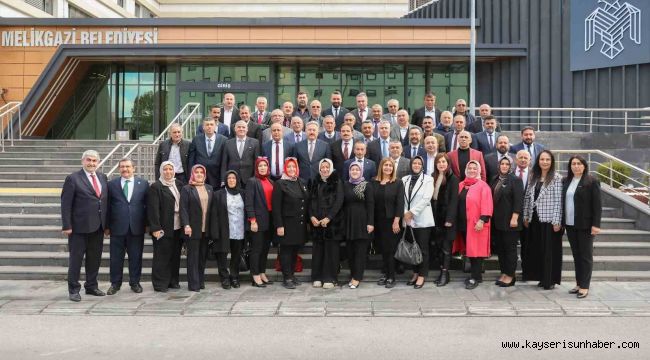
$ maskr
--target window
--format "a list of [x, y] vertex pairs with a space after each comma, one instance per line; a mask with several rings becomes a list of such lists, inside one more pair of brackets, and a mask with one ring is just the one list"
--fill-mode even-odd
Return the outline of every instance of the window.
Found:
[[116, 0], [117, 5], [123, 8], [124, 8], [124, 0]]
[[68, 18], [91, 18], [92, 16], [80, 9], [68, 3]]
[[53, 15], [53, 0], [25, 0], [25, 3], [37, 8], [40, 10], [52, 15]]

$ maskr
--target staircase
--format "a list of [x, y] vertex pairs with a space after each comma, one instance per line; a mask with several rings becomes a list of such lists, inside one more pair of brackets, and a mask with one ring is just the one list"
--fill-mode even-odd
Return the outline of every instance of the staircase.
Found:
[[[65, 280], [67, 274], [68, 252], [67, 239], [61, 235], [60, 204], [60, 190], [66, 175], [80, 169], [80, 160], [83, 150], [96, 149], [103, 157], [116, 145], [114, 141], [84, 141], [26, 140], [0, 154], [0, 279]], [[607, 207], [603, 209], [602, 233], [597, 237], [594, 246], [594, 280], [621, 281], [639, 280], [650, 281], [650, 232], [642, 230], [635, 220], [624, 218], [621, 208]], [[563, 280], [570, 281], [574, 280], [573, 263], [570, 247], [565, 237], [564, 241]], [[147, 235], [143, 259], [143, 281], [148, 281], [151, 272], [152, 244]], [[367, 280], [378, 278], [381, 261], [380, 255], [371, 255], [368, 266]], [[108, 281], [109, 269], [109, 240], [105, 239], [100, 279]], [[305, 267], [301, 276], [308, 277], [311, 264], [311, 245], [307, 244], [301, 252]], [[494, 256], [486, 261], [487, 278], [497, 274], [497, 260]], [[271, 268], [276, 257], [276, 249], [271, 249], [267, 273], [279, 277]], [[213, 281], [216, 270], [216, 261], [208, 261], [209, 280]], [[459, 271], [455, 271], [452, 276], [456, 281], [466, 276]], [[185, 273], [185, 259], [183, 259], [181, 273]], [[453, 265], [459, 269], [461, 264], [457, 259]], [[341, 279], [348, 273], [344, 269]]]

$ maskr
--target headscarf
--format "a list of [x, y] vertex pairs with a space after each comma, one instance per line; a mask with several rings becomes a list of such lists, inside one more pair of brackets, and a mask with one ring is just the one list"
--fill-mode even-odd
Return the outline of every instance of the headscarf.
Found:
[[[499, 160], [498, 165], [499, 172], [497, 177], [496, 177], [498, 180], [494, 186], [493, 190], [495, 195], [501, 191], [502, 186], [506, 180], [510, 171], [512, 167], [512, 161], [510, 157], [506, 156]], [[505, 160], [505, 161], [508, 161], [510, 168], [506, 174], [502, 174], [501, 171], [501, 162]]]
[[170, 161], [165, 161], [161, 163], [159, 170], [160, 172], [159, 182], [160, 181], [162, 185], [168, 187], [175, 199], [175, 213], [179, 213], [180, 197], [180, 193], [176, 185], [175, 177], [168, 181], [164, 179], [163, 172], [164, 166], [171, 165], [174, 170], [174, 164]]
[[[299, 175], [299, 167], [297, 159], [294, 157], [289, 157], [284, 160], [283, 174], [281, 178], [283, 180], [295, 181], [298, 179]], [[296, 172], [295, 176], [291, 177], [287, 174], [287, 166], [290, 162], [294, 163], [296, 168]]]
[[[459, 184], [463, 187], [468, 187], [473, 185], [480, 179], [481, 171], [481, 167], [478, 161], [474, 160], [470, 160], [467, 164], [465, 170], [465, 179]], [[470, 164], [475, 164], [478, 168], [477, 178], [470, 178], [467, 172], [467, 168], [468, 168]]]
[[[408, 192], [411, 193], [415, 185], [419, 178], [424, 172], [424, 161], [422, 157], [423, 156], [417, 156], [411, 159], [410, 167], [411, 179]], [[419, 159], [421, 163], [421, 168], [420, 172], [416, 173], [413, 170], [413, 161], [417, 159]]]
[[[195, 186], [201, 186], [205, 184], [205, 180], [207, 177], [207, 172], [206, 167], [200, 164], [197, 164], [192, 167], [191, 172], [191, 176], [189, 182], [190, 185]], [[197, 169], [199, 168], [203, 169], [204, 175], [204, 180], [200, 182], [198, 182], [195, 178], [195, 170]]]
[[[232, 195], [237, 195], [241, 193], [241, 183], [239, 174], [235, 171], [231, 170], [226, 172], [225, 179], [226, 179], [225, 184], [225, 188], [228, 193]], [[227, 179], [230, 174], [234, 174], [236, 179], [236, 184], [234, 188], [229, 187]]]
[[[256, 159], [255, 164], [255, 177], [256, 177], [261, 180], [267, 179], [269, 177], [271, 168], [270, 169], [270, 164], [268, 159], [269, 158], [260, 156]], [[265, 162], [267, 165], [267, 171], [266, 175], [263, 175], [259, 174], [258, 167], [260, 163]]]
[[[367, 183], [364, 178], [362, 172], [361, 172], [361, 176], [357, 179], [352, 179], [350, 176], [349, 181], [349, 182], [354, 185], [353, 191], [356, 196], [361, 200], [365, 200], [365, 196], [364, 194], [366, 187]], [[349, 167], [348, 169], [350, 170], [355, 166], [359, 168], [359, 170], [362, 171], [361, 166], [356, 162], [352, 162]]]
[[[327, 180], [332, 174], [335, 171], [333, 163], [330, 159], [326, 158], [324, 158], [320, 161], [319, 162], [318, 167], [319, 171], [319, 175], [322, 181], [327, 181]], [[320, 173], [320, 170], [321, 166], [324, 162], [328, 163], [330, 167], [329, 175], [328, 173], [327, 176], [323, 177]]]
[[[361, 173], [360, 177], [357, 179], [352, 179], [350, 176], [349, 181], [349, 182], [355, 185], [356, 185], [364, 181], [365, 181], [361, 167], [356, 161], [353, 161], [350, 165], [348, 169], [349, 170], [354, 166], [358, 167]], [[350, 174], [350, 170], [349, 172], [348, 170], [348, 174]]]

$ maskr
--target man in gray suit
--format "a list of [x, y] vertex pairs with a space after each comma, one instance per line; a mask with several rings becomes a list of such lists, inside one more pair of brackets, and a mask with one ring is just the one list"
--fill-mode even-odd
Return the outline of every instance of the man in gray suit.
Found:
[[403, 148], [401, 142], [397, 140], [393, 140], [390, 142], [389, 149], [390, 157], [395, 161], [396, 165], [396, 175], [399, 180], [410, 173], [410, 160], [402, 156]]
[[382, 119], [390, 121], [391, 125], [391, 127], [393, 127], [397, 126], [397, 112], [399, 109], [399, 101], [395, 99], [390, 99], [387, 103], [388, 112], [382, 115]]
[[368, 107], [368, 99], [366, 93], [362, 92], [356, 95], [356, 100], [357, 108], [350, 112], [355, 115], [356, 121], [354, 128], [356, 130], [360, 130], [362, 122], [367, 119], [371, 118], [370, 110]]
[[271, 114], [267, 110], [267, 100], [264, 96], [259, 96], [256, 100], [255, 112], [251, 116], [251, 120], [258, 124], [264, 129], [270, 126], [271, 120]]
[[409, 142], [409, 133], [410, 129], [415, 128], [421, 129], [416, 126], [409, 123], [409, 115], [406, 110], [402, 109], [397, 112], [397, 126], [391, 128], [391, 134], [390, 136], [392, 139], [401, 141], [403, 146], [407, 146]]
[[255, 161], [260, 154], [260, 146], [258, 140], [247, 136], [248, 127], [246, 121], [240, 120], [235, 125], [235, 137], [227, 140], [224, 146], [221, 164], [222, 183], [225, 184], [226, 181], [225, 176], [229, 170], [234, 170], [239, 174], [242, 181], [242, 187], [245, 187], [247, 182], [254, 174], [254, 165]]
[[182, 128], [180, 124], [175, 123], [170, 126], [169, 133], [169, 138], [159, 144], [154, 164], [155, 176], [156, 180], [160, 177], [160, 173], [159, 169], [162, 162], [170, 160], [174, 164], [174, 168], [176, 172], [176, 179], [186, 184], [188, 183], [190, 170], [188, 167], [190, 141], [183, 139]]
[[310, 122], [307, 124], [306, 133], [307, 139], [296, 144], [294, 151], [298, 160], [299, 166], [299, 174], [300, 178], [306, 181], [314, 178], [319, 174], [318, 163], [324, 158], [331, 158], [330, 146], [322, 140], [317, 139], [319, 126], [317, 122]]
[[269, 128], [265, 129], [262, 133], [262, 142], [263, 144], [271, 140], [272, 136], [272, 131], [270, 126], [275, 123], [279, 123], [282, 127], [283, 138], [288, 135], [293, 131], [291, 129], [281, 125], [284, 119], [284, 115], [281, 109], [276, 109], [271, 112], [271, 122], [269, 126]]

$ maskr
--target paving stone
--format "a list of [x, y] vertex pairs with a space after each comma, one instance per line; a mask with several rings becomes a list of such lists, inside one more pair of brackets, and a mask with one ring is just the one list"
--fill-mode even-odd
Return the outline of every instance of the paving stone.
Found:
[[463, 316], [467, 315], [467, 309], [463, 301], [457, 300], [456, 302], [444, 301], [425, 301], [419, 303], [420, 310], [423, 316]]
[[615, 315], [630, 316], [650, 316], [650, 302], [641, 300], [643, 301], [603, 301], [603, 303], [609, 307]]
[[289, 302], [282, 302], [279, 308], [278, 313], [279, 316], [286, 316], [309, 317], [320, 317], [325, 316], [326, 312], [326, 302], [322, 301], [307, 301], [303, 302], [297, 301], [291, 301]]
[[612, 310], [608, 306], [603, 303], [599, 301], [582, 300], [577, 299], [573, 300], [558, 300], [557, 303], [561, 306], [567, 316], [597, 316], [612, 315]]
[[280, 303], [279, 301], [242, 301], [235, 303], [230, 313], [231, 316], [275, 316], [279, 307]]
[[136, 315], [144, 315], [165, 316], [169, 316], [180, 315], [183, 311], [186, 306], [185, 302], [169, 301], [162, 301], [156, 302], [146, 303], [140, 306], [136, 311]]
[[516, 314], [514, 307], [510, 303], [506, 301], [465, 301], [467, 308], [470, 315], [495, 316], [515, 316]]
[[13, 300], [4, 304], [0, 309], [0, 313], [8, 314], [18, 314], [22, 315], [31, 314], [38, 314], [49, 305], [53, 301], [35, 300]]
[[185, 309], [183, 315], [188, 316], [228, 316], [235, 302], [215, 301], [202, 301], [189, 304]]
[[564, 313], [561, 306], [554, 302], [546, 301], [510, 301], [515, 310], [517, 315], [522, 316], [560, 316], [564, 315]]
[[0, 307], [1, 307], [5, 304], [9, 302], [11, 300], [0, 300]]
[[420, 310], [420, 306], [416, 303], [412, 302], [394, 301], [372, 301], [373, 316], [390, 317], [419, 317], [422, 315]]
[[134, 315], [139, 308], [141, 306], [145, 303], [143, 300], [139, 300], [119, 301], [109, 301], [103, 301], [99, 303], [91, 309], [90, 308], [89, 314], [94, 315], [102, 315], [119, 316]]
[[337, 302], [328, 302], [326, 308], [326, 316], [357, 317], [372, 316], [372, 306], [371, 302], [367, 301], [341, 301]]
[[91, 302], [85, 301], [77, 302], [73, 302], [69, 300], [60, 300], [49, 304], [41, 313], [51, 315], [83, 315], [87, 314], [90, 309], [97, 305], [97, 302]]

